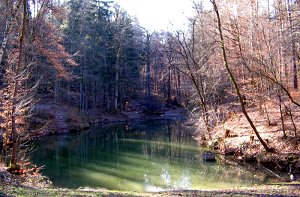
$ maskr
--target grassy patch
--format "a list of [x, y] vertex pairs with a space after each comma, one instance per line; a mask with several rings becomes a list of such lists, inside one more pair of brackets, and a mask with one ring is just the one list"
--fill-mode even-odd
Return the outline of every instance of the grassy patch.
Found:
[[28, 187], [12, 186], [1, 186], [0, 189], [0, 196], [11, 196], [26, 197], [41, 196], [45, 197], [52, 196], [50, 197], [56, 196], [54, 197], [71, 196], [150, 196], [150, 194], [144, 194], [133, 192], [110, 191], [109, 190], [101, 189], [73, 189], [75, 190], [67, 189], [50, 189], [46, 188], [44, 189], [40, 189]]
[[175, 191], [170, 191], [154, 193], [146, 193], [128, 192], [114, 191], [102, 189], [78, 189], [74, 190], [66, 189], [39, 189], [27, 187], [12, 186], [0, 187], [0, 196], [16, 196], [27, 197], [41, 196], [45, 197], [50, 196], [56, 196], [58, 197], [67, 196], [122, 196], [126, 197], [127, 196], [232, 196], [236, 197], [253, 196], [265, 196], [263, 195], [272, 196], [279, 196], [277, 195], [286, 196], [300, 196], [300, 184], [285, 184], [283, 185], [268, 185], [256, 187], [248, 187], [236, 189], [218, 190], [203, 190], [181, 191], [183, 190]]

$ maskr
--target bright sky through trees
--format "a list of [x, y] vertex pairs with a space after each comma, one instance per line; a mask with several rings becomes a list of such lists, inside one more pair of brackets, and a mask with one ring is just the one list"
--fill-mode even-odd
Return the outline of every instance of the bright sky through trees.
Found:
[[182, 29], [187, 22], [187, 17], [193, 16], [193, 4], [192, 0], [113, 0], [117, 3], [123, 8], [131, 15], [136, 17], [139, 21], [142, 26], [150, 30], [155, 30], [159, 31], [163, 29], [164, 30]]

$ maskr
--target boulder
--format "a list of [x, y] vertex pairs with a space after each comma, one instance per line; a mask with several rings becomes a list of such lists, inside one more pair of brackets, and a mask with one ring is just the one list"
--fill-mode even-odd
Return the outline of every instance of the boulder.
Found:
[[204, 161], [216, 161], [216, 154], [212, 152], [204, 152], [202, 156]]

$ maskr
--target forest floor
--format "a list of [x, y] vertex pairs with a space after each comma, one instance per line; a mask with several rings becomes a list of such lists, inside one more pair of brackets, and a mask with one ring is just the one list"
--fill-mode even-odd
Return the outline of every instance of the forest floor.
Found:
[[[241, 112], [231, 113], [231, 117], [214, 128], [212, 132], [211, 141], [206, 142], [208, 146], [226, 155], [233, 155], [240, 162], [251, 162], [260, 164], [277, 176], [277, 171], [296, 173], [299, 179], [300, 167], [300, 134], [298, 130], [300, 127], [300, 108], [295, 106], [291, 108], [295, 127], [297, 128], [295, 132], [291, 117], [285, 110], [283, 118], [284, 120], [284, 128], [286, 136], [284, 138], [284, 134], [279, 111], [279, 106], [270, 102], [265, 103], [265, 108], [263, 112], [256, 107], [249, 107], [248, 111], [259, 133], [268, 146], [276, 150], [272, 153], [267, 153], [255, 135], [248, 122]], [[199, 136], [198, 140], [203, 142], [203, 136]], [[284, 176], [282, 179], [285, 180]]]

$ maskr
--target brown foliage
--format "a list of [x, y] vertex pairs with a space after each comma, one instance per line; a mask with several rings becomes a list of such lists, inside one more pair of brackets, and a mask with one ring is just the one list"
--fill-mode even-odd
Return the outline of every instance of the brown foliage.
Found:
[[[55, 8], [51, 1], [45, 0], [40, 2], [41, 7], [35, 17], [33, 16], [30, 17], [26, 12], [31, 10], [26, 8], [28, 2], [23, 0], [21, 8], [17, 10], [16, 19], [12, 25], [12, 30], [9, 35], [8, 48], [5, 63], [4, 84], [0, 89], [1, 110], [0, 115], [1, 119], [0, 123], [0, 127], [3, 133], [4, 158], [7, 162], [7, 158], [12, 157], [11, 148], [11, 143], [24, 144], [31, 140], [31, 135], [33, 131], [29, 131], [28, 118], [32, 115], [31, 110], [37, 101], [36, 90], [41, 79], [36, 79], [38, 73], [45, 81], [52, 77], [70, 80], [71, 76], [65, 65], [76, 66], [76, 63], [66, 51], [62, 44], [62, 38], [58, 27], [50, 20], [49, 16], [56, 17], [62, 12], [60, 8]], [[18, 160], [25, 159], [25, 151], [18, 150], [17, 154]], [[55, 12], [50, 14], [49, 9]], [[17, 136], [12, 135], [15, 131]], [[20, 169], [24, 174], [24, 169]]]

